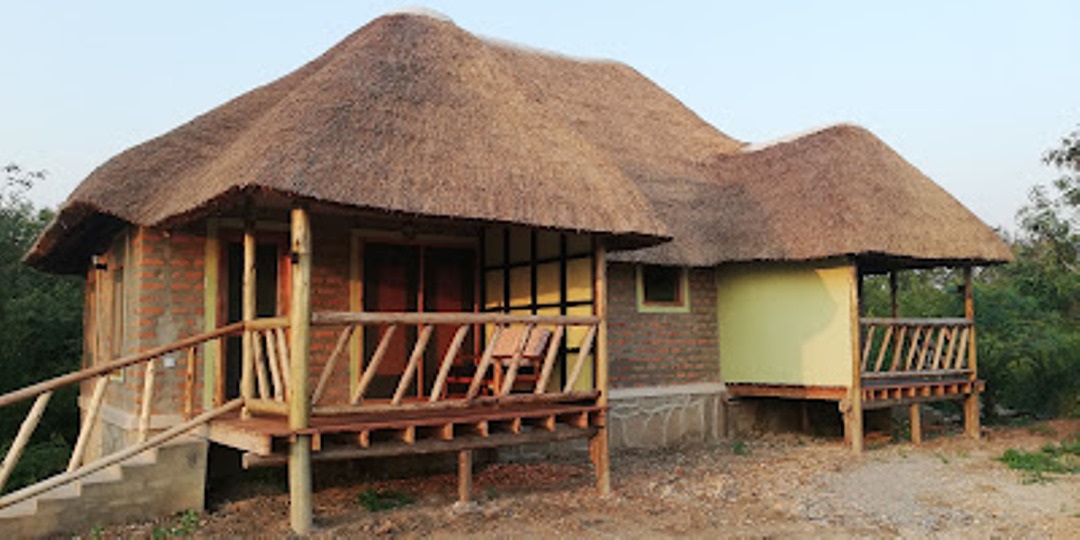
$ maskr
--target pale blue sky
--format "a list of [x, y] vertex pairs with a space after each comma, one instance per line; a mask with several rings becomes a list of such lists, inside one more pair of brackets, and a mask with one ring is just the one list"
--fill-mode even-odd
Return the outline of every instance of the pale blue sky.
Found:
[[31, 194], [39, 204], [57, 205], [94, 168], [124, 149], [162, 133], [235, 96], [297, 68], [376, 16], [401, 6], [424, 5], [443, 12], [468, 31], [578, 56], [609, 58], [627, 63], [658, 83], [719, 129], [741, 140], [762, 141], [836, 122], [853, 122], [869, 128], [992, 225], [1010, 225], [1029, 188], [1056, 175], [1038, 162], [1042, 153], [1080, 123], [1080, 1], [974, 2], [682, 2], [674, 0], [634, 3], [613, 1], [415, 2], [222, 2], [76, 2], [0, 0], [0, 164], [14, 161], [29, 169], [47, 169], [50, 178]]

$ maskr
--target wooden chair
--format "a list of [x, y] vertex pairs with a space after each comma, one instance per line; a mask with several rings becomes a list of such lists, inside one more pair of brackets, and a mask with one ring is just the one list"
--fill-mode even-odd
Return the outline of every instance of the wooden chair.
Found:
[[540, 368], [547, 350], [552, 333], [548, 328], [533, 327], [530, 332], [528, 327], [519, 325], [506, 328], [501, 332], [498, 340], [494, 346], [493, 360], [492, 365], [494, 374], [491, 380], [490, 389], [496, 394], [501, 391], [508, 370], [518, 349], [524, 343], [521, 353], [518, 372], [514, 380], [514, 386], [529, 384], [530, 389], [534, 386], [539, 376]]
[[[517, 350], [524, 343], [517, 373], [514, 380], [514, 388], [533, 388], [539, 376], [540, 369], [552, 336], [552, 330], [545, 328], [529, 328], [523, 325], [513, 325], [503, 328], [497, 341], [493, 344], [492, 365], [485, 377], [485, 384], [481, 387], [483, 395], [495, 395], [500, 392]], [[451, 385], [467, 387], [471, 382], [481, 359], [482, 354], [469, 355], [469, 363], [452, 368], [444, 390], [444, 397], [447, 390]]]

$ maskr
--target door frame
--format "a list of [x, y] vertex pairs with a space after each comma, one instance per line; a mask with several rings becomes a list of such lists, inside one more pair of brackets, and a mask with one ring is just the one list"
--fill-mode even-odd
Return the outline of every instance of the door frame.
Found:
[[[419, 265], [420, 264], [418, 309], [423, 310], [424, 266], [424, 247], [472, 249], [474, 255], [473, 274], [473, 312], [480, 312], [481, 249], [481, 237], [479, 233], [462, 236], [430, 234], [418, 234], [408, 235], [403, 232], [367, 229], [352, 229], [350, 233], [349, 310], [353, 312], [364, 312], [363, 268], [364, 246], [368, 243], [374, 243], [416, 246], [420, 248]], [[364, 365], [364, 326], [358, 326], [351, 338], [349, 346], [349, 394], [355, 393]], [[481, 342], [480, 336], [473, 332], [474, 348]]]

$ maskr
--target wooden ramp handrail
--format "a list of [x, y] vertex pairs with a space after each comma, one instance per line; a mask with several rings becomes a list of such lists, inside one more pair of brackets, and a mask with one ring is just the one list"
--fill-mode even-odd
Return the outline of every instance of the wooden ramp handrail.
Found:
[[4, 508], [78, 480], [100, 470], [119, 463], [147, 450], [157, 447], [213, 419], [240, 408], [243, 400], [235, 399], [222, 406], [203, 413], [190, 420], [174, 426], [140, 443], [73, 470], [55, 476], [6, 495], [0, 498], [0, 509]]
[[181, 339], [168, 345], [157, 347], [138, 353], [126, 356], [122, 358], [53, 378], [0, 396], [0, 407], [4, 407], [62, 387], [77, 383], [133, 365], [151, 360], [169, 353], [183, 350], [210, 340], [228, 335], [238, 334], [245, 329], [245, 323], [238, 322], [207, 332]]

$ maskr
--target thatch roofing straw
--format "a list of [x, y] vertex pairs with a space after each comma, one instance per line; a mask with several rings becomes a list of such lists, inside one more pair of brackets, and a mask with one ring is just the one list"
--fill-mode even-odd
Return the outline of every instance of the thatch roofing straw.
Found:
[[26, 259], [44, 269], [78, 271], [86, 265], [85, 254], [74, 251], [76, 235], [93, 236], [85, 220], [99, 214], [140, 225], [174, 226], [225, 198], [256, 190], [348, 207], [418, 216], [455, 218], [589, 232], [621, 237], [639, 245], [655, 244], [669, 236], [636, 183], [699, 174], [713, 155], [740, 147], [635, 70], [614, 62], [577, 60], [497, 43], [472, 35], [447, 21], [416, 14], [392, 14], [374, 20], [310, 63], [272, 83], [249, 92], [161, 136], [123, 152], [97, 169], [73, 192]]
[[768, 144], [747, 146], [737, 153], [718, 155], [712, 165], [712, 180], [672, 182], [645, 180], [640, 185], [659, 215], [663, 215], [675, 240], [663, 245], [615, 255], [618, 260], [701, 266], [740, 261], [802, 261], [844, 256], [861, 256], [892, 259], [905, 266], [958, 263], [977, 264], [1012, 260], [1010, 250], [1000, 238], [965, 207], [867, 130], [852, 125], [839, 125]]

